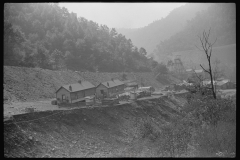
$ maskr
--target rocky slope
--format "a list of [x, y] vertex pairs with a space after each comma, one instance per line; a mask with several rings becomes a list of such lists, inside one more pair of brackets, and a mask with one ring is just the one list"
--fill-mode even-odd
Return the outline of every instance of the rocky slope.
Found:
[[[4, 89], [4, 102], [19, 101], [29, 101], [42, 99], [53, 98], [55, 97], [55, 91], [62, 85], [73, 83], [75, 83], [79, 80], [84, 80], [92, 82], [94, 85], [98, 85], [101, 82], [111, 80], [111, 78], [116, 78], [122, 81], [122, 73], [101, 73], [85, 72], [63, 71], [58, 71], [46, 70], [38, 68], [15, 67], [9, 66], [4, 66], [4, 79], [3, 83]], [[156, 88], [161, 88], [163, 85], [156, 80], [153, 73], [125, 73], [127, 79], [131, 79], [136, 80], [140, 85], [142, 81], [146, 86], [150, 85]]]
[[[7, 157], [148, 157], [171, 156], [167, 147], [171, 137], [167, 136], [166, 126], [176, 121], [183, 116], [181, 109], [186, 102], [185, 95], [177, 95], [176, 98], [171, 98], [163, 97], [159, 99], [144, 100], [129, 104], [99, 108], [85, 108], [66, 111], [54, 111], [36, 112], [13, 116], [13, 119], [5, 122], [4, 127], [4, 156]], [[189, 154], [195, 154], [188, 143], [184, 143], [185, 149], [182, 153], [178, 152], [180, 156], [192, 156]]]

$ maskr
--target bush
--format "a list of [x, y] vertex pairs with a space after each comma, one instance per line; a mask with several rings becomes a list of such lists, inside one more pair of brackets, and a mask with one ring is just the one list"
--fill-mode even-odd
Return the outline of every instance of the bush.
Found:
[[236, 125], [232, 123], [220, 121], [216, 126], [210, 126], [206, 128], [201, 128], [198, 130], [198, 134], [196, 135], [195, 139], [198, 144], [198, 149], [200, 152], [201, 153], [208, 155], [213, 154], [211, 153], [225, 152], [225, 154], [221, 156], [229, 156], [233, 153], [236, 153]]
[[186, 156], [188, 152], [188, 146], [191, 141], [192, 136], [191, 132], [191, 128], [188, 124], [183, 121], [178, 121], [172, 124], [163, 126], [162, 131], [160, 135], [159, 142], [159, 152], [161, 152], [163, 156], [172, 157]]
[[229, 99], [224, 99], [220, 98], [216, 99], [207, 95], [202, 95], [200, 90], [195, 94], [190, 96], [192, 98], [188, 98], [189, 104], [186, 105], [183, 111], [186, 113], [185, 120], [191, 126], [192, 126], [196, 133], [194, 137], [195, 142], [198, 144], [198, 149], [203, 157], [204, 156], [215, 154], [214, 155], [218, 152], [225, 153], [221, 156], [229, 156], [233, 153], [235, 153], [236, 145], [235, 147], [236, 141], [236, 104], [233, 100]]

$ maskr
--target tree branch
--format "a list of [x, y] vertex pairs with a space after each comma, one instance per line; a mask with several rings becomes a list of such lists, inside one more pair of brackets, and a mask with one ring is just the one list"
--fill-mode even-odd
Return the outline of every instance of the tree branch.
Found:
[[195, 47], [199, 49], [200, 51], [204, 51], [202, 50], [198, 47], [195, 45]]
[[217, 39], [217, 37], [214, 42], [213, 41], [212, 46], [214, 45]]
[[201, 64], [200, 65], [204, 71], [210, 74], [211, 73], [204, 68], [203, 67]]
[[194, 71], [196, 70], [193, 70], [197, 78], [199, 79], [200, 83], [201, 83], [203, 79], [202, 80], [200, 76], [198, 76], [198, 74]]

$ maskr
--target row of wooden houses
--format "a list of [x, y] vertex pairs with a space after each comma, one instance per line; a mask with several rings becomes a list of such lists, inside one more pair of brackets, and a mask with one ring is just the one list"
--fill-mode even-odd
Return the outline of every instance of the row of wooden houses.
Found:
[[86, 97], [106, 98], [115, 96], [124, 92], [124, 88], [129, 86], [129, 84], [135, 85], [135, 87], [139, 87], [137, 83], [130, 82], [132, 83], [125, 83], [121, 81], [116, 79], [112, 79], [112, 80], [100, 83], [99, 85], [95, 86], [91, 83], [87, 81], [78, 81], [78, 83], [70, 84], [62, 86], [55, 92], [56, 94], [57, 103], [59, 104], [62, 103], [74, 103], [84, 101]]

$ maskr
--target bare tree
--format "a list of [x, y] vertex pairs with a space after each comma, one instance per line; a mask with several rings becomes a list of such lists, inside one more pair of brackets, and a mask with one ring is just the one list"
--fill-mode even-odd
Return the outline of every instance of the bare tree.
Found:
[[209, 38], [210, 32], [211, 29], [210, 28], [207, 34], [204, 29], [202, 37], [198, 36], [200, 40], [201, 44], [201, 46], [207, 57], [209, 68], [210, 69], [205, 69], [200, 63], [200, 65], [203, 70], [210, 75], [211, 83], [211, 88], [214, 99], [216, 99], [216, 93], [214, 88], [213, 79], [213, 73], [211, 63], [212, 47], [216, 41], [217, 39], [213, 42], [214, 43], [209, 42]]

